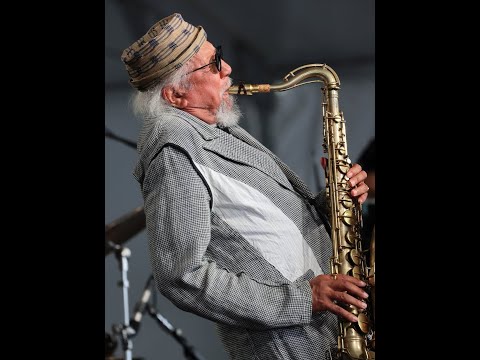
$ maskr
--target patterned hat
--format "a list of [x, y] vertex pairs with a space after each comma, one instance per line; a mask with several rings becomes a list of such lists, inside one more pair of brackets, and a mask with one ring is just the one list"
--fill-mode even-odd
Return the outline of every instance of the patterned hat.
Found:
[[140, 91], [144, 91], [157, 83], [169, 74], [178, 69], [188, 61], [193, 56], [198, 52], [201, 46], [207, 40], [207, 34], [201, 26], [196, 27], [184, 21], [180, 14], [176, 13], [164, 18], [151, 27], [147, 33], [129, 47], [124, 50], [121, 57], [126, 66], [127, 71], [130, 77], [130, 84]]

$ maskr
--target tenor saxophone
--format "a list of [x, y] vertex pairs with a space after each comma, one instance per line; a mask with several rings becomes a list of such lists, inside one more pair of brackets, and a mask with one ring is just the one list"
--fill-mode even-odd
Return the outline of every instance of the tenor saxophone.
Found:
[[[288, 73], [280, 84], [247, 84], [241, 83], [230, 87], [228, 93], [238, 95], [252, 95], [256, 93], [264, 93], [289, 90], [302, 85], [318, 82], [325, 83], [322, 89], [323, 131], [323, 149], [327, 156], [325, 167], [326, 194], [330, 210], [329, 217], [333, 252], [330, 263], [330, 270], [332, 275], [345, 274], [353, 276], [367, 283], [366, 291], [372, 294], [374, 286], [374, 260], [373, 247], [366, 251], [363, 250], [361, 237], [362, 215], [361, 206], [356, 199], [352, 198], [349, 193], [351, 189], [346, 175], [352, 164], [347, 151], [347, 145], [345, 121], [338, 103], [339, 78], [333, 69], [325, 64], [308, 64], [297, 68]], [[372, 296], [368, 297], [366, 310], [361, 310], [354, 306], [344, 307], [358, 318], [358, 322], [352, 323], [338, 316], [338, 337], [336, 359], [346, 360], [353, 359], [375, 359], [375, 340]], [[370, 262], [367, 262], [366, 252], [370, 251]]]

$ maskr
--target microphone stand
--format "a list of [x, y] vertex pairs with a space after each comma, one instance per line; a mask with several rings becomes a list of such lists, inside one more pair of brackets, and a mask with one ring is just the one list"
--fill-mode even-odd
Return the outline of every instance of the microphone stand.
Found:
[[105, 257], [115, 249], [109, 244], [112, 243], [120, 245], [126, 242], [146, 227], [146, 218], [143, 206], [139, 206], [132, 211], [118, 218], [105, 226]]
[[116, 244], [106, 239], [106, 244], [107, 244], [114, 249], [116, 256], [119, 261], [122, 275], [122, 279], [119, 283], [121, 284], [123, 291], [124, 315], [124, 324], [113, 326], [113, 332], [120, 336], [123, 350], [125, 354], [125, 360], [132, 360], [132, 352], [133, 344], [131, 338], [135, 333], [130, 325], [129, 306], [128, 293], [129, 283], [127, 275], [128, 269], [128, 259], [132, 252], [127, 248]]
[[181, 329], [175, 328], [170, 324], [168, 320], [156, 311], [152, 304], [148, 303], [147, 306], [147, 310], [150, 315], [155, 319], [162, 329], [166, 330], [169, 333], [181, 344], [184, 350], [184, 354], [188, 360], [205, 360], [205, 358], [201, 355], [198, 352], [193, 346], [189, 344], [185, 337], [183, 335]]
[[[128, 267], [128, 258], [131, 254], [130, 250], [117, 244], [110, 239], [113, 235], [115, 242], [122, 242], [126, 241], [125, 237], [121, 237], [122, 233], [114, 227], [108, 228], [108, 230], [106, 225], [105, 248], [105, 256], [114, 249], [117, 260], [119, 259], [122, 275], [121, 283], [123, 290], [124, 314], [124, 325], [113, 325], [113, 332], [120, 336], [122, 341], [122, 346], [125, 353], [125, 360], [132, 360], [132, 350], [133, 346], [131, 338], [137, 333], [130, 325], [128, 294], [129, 282], [127, 277]], [[145, 217], [142, 207], [135, 209], [135, 213], [127, 218], [123, 218], [120, 220], [135, 220], [135, 229], [128, 228], [127, 239], [137, 232], [145, 227]], [[123, 143], [137, 150], [137, 143], [119, 136], [115, 134], [105, 126], [105, 136]], [[114, 224], [118, 227], [119, 224]]]

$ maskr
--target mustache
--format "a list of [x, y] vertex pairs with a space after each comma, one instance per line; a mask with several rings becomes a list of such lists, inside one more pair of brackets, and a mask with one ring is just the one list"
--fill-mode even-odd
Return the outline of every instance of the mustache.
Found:
[[233, 82], [232, 78], [228, 77], [226, 80], [226, 86], [224, 90], [222, 91], [222, 95], [225, 92], [229, 91], [228, 90], [231, 86]]

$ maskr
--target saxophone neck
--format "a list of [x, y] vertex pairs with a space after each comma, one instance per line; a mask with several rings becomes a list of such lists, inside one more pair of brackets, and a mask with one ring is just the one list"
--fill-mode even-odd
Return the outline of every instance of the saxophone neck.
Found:
[[270, 92], [271, 88], [271, 85], [267, 84], [248, 84], [240, 83], [237, 85], [233, 85], [228, 89], [228, 93], [230, 94], [237, 95], [253, 95], [254, 93], [265, 92]]
[[[273, 85], [269, 84], [250, 84], [240, 83], [237, 85], [232, 85], [228, 90], [228, 94], [239, 95], [252, 95], [255, 93], [263, 93], [289, 90], [299, 86], [317, 82], [323, 82], [330, 91], [331, 89], [339, 90], [340, 82], [338, 76], [332, 68], [325, 64], [307, 64], [290, 71], [283, 79], [282, 83]], [[313, 78], [315, 80], [308, 80]]]

